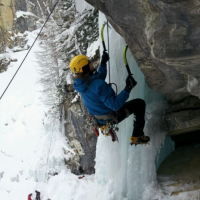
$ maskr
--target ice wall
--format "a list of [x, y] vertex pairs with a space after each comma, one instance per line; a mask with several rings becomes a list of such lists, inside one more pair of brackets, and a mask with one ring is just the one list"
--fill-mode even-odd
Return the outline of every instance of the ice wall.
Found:
[[[145, 82], [144, 76], [143, 76], [129, 50], [127, 53], [127, 59], [132, 72], [138, 84], [131, 92], [129, 100], [137, 98], [141, 98], [145, 100], [147, 105], [146, 114], [145, 134], [151, 137], [150, 145], [144, 146], [130, 146], [129, 141], [133, 127], [133, 116], [129, 116], [129, 118], [119, 124], [119, 131], [117, 134], [119, 138], [119, 143], [111, 141], [110, 137], [106, 137], [102, 135], [98, 138], [96, 157], [96, 174], [95, 176], [97, 181], [109, 189], [110, 195], [116, 200], [128, 199], [135, 200], [144, 199], [148, 192], [148, 189], [152, 183], [156, 183], [156, 169], [162, 160], [174, 149], [174, 145], [166, 135], [166, 127], [163, 118], [163, 112], [167, 105], [163, 95], [159, 94], [148, 88]], [[123, 62], [123, 58], [122, 56], [125, 45], [124, 39], [111, 27], [109, 30], [109, 42], [110, 50], [109, 52], [110, 58], [111, 81], [117, 84], [118, 90], [118, 94], [125, 86], [125, 81], [127, 76], [127, 72]], [[106, 21], [104, 15], [100, 13], [99, 23], [100, 29], [104, 21]], [[104, 32], [105, 43], [108, 47], [107, 30], [106, 26]], [[103, 50], [102, 45], [101, 47], [101, 53]], [[108, 76], [107, 77], [107, 83], [108, 81]]]

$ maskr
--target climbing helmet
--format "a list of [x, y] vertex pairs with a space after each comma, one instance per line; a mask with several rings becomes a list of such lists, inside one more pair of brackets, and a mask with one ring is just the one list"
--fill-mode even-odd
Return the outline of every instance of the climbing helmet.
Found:
[[88, 65], [89, 63], [89, 58], [87, 56], [83, 55], [78, 55], [76, 56], [71, 60], [70, 64], [70, 68], [73, 73], [83, 73], [83, 67]]

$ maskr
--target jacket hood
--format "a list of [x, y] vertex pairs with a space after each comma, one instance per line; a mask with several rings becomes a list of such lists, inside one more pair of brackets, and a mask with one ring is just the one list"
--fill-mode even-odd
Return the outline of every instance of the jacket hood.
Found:
[[[75, 81], [74, 85], [73, 85], [75, 90], [77, 90], [75, 91], [82, 93], [80, 92], [85, 92], [88, 88], [88, 86], [83, 79], [79, 78], [76, 78]], [[98, 79], [98, 74], [92, 74], [94, 75], [90, 76], [89, 81], [90, 84], [93, 80]]]

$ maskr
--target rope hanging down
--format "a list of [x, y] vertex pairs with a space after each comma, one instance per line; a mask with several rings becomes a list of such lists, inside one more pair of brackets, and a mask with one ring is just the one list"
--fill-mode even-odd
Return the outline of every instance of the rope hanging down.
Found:
[[59, 1], [59, 0], [55, 3], [55, 4], [52, 10], [47, 18], [40, 31], [33, 43], [29, 50], [28, 51], [25, 57], [20, 65], [12, 78], [4, 91], [0, 98], [1, 100], [2, 98], [10, 85], [16, 75], [24, 62], [31, 50], [37, 40], [41, 33], [44, 27], [48, 21], [50, 17], [55, 9]]

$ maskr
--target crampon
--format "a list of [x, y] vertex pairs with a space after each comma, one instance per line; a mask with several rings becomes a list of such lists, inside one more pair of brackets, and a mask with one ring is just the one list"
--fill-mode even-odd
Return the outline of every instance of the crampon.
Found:
[[143, 145], [150, 144], [148, 142], [150, 141], [150, 137], [148, 136], [142, 136], [138, 137], [132, 136], [130, 138], [130, 142], [131, 146], [134, 145], [135, 145], [135, 146], [139, 144], [141, 145], [145, 144]]

